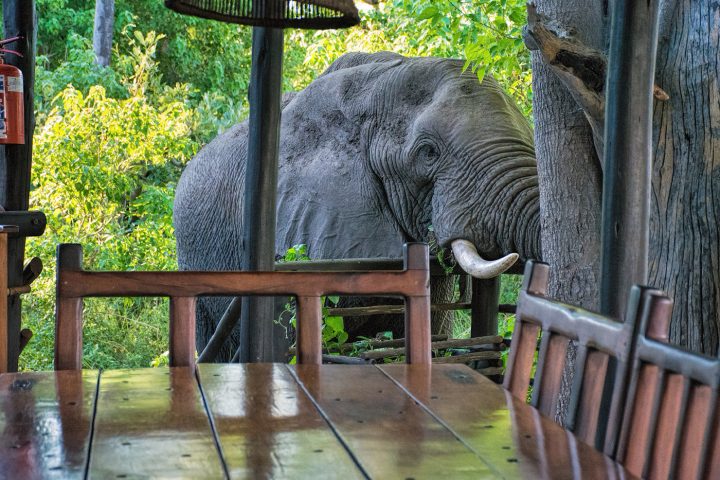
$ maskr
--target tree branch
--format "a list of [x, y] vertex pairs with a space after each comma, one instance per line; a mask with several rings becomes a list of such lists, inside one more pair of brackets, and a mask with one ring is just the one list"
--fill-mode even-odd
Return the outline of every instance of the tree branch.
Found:
[[[607, 64], [607, 58], [604, 53], [588, 47], [576, 39], [573, 31], [560, 25], [537, 12], [535, 4], [527, 3], [528, 24], [523, 33], [524, 42], [529, 49], [540, 53], [544, 61], [568, 90], [573, 98], [582, 109], [592, 129], [595, 148], [601, 163], [604, 157], [604, 131], [605, 87]], [[657, 84], [654, 88], [654, 97], [662, 102], [670, 98]]]

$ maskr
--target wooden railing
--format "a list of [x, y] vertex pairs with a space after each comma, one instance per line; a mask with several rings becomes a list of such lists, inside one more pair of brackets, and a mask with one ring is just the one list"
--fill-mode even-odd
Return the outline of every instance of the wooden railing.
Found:
[[[483, 280], [471, 278], [470, 285], [471, 293], [470, 302], [464, 301], [449, 303], [432, 304], [431, 311], [471, 310], [471, 337], [497, 336], [497, 313], [515, 313], [515, 304], [499, 304], [500, 276], [495, 278]], [[388, 258], [370, 258], [366, 259], [318, 260], [287, 262], [277, 262], [274, 267], [278, 271], [295, 271], [300, 272], [323, 271], [344, 271], [401, 270], [403, 265], [402, 259]], [[350, 317], [390, 314], [400, 314], [403, 310], [402, 305], [376, 305], [366, 307], [330, 308], [328, 313], [335, 316]], [[468, 275], [458, 266], [446, 267], [433, 257], [430, 261], [430, 273], [432, 277], [441, 277], [449, 275]], [[523, 275], [524, 264], [518, 263], [503, 274], [510, 275]]]
[[193, 365], [195, 349], [195, 302], [197, 296], [234, 296], [253, 295], [276, 296], [296, 296], [298, 305], [297, 340], [299, 363], [320, 364], [322, 356], [321, 345], [321, 295], [396, 296], [405, 298], [405, 325], [408, 340], [406, 359], [408, 363], [431, 363], [429, 287], [430, 273], [427, 244], [408, 244], [405, 248], [404, 269], [399, 271], [340, 272], [91, 272], [82, 270], [82, 246], [75, 244], [67, 244], [58, 246], [55, 362], [56, 370], [80, 369], [82, 365], [82, 302], [84, 297], [162, 296], [170, 297], [170, 363], [174, 366]]

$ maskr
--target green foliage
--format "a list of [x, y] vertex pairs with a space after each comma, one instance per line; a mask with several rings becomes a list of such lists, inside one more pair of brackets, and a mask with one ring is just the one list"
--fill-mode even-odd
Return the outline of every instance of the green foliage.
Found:
[[[171, 219], [174, 184], [185, 162], [195, 153], [197, 146], [189, 137], [194, 113], [183, 103], [173, 99], [178, 92], [159, 83], [153, 54], [158, 35], [136, 36], [138, 48], [133, 58], [134, 73], [122, 81], [129, 97], [120, 99], [109, 98], [103, 86], [92, 86], [86, 95], [70, 85], [54, 99], [43, 125], [39, 127], [35, 137], [32, 206], [46, 212], [49, 224], [45, 235], [28, 242], [28, 255], [43, 258], [48, 270], [34, 286], [34, 294], [25, 302], [26, 314], [25, 323], [37, 334], [22, 357], [24, 369], [50, 369], [52, 357], [52, 316], [54, 299], [53, 262], [55, 246], [65, 241], [84, 244], [86, 266], [96, 269], [175, 269], [175, 246]], [[135, 301], [120, 299], [112, 301], [88, 302], [85, 312], [85, 367], [147, 366], [149, 358], [156, 357], [167, 348], [167, 301], [156, 299]], [[147, 95], [153, 89], [158, 99], [152, 102]]]
[[[521, 28], [526, 23], [525, 0], [454, 0], [440, 2], [432, 0], [387, 0], [375, 8], [361, 9], [361, 26], [349, 30], [312, 32], [290, 31], [290, 44], [303, 47], [305, 54], [303, 64], [307, 69], [293, 72], [293, 88], [302, 88], [341, 55], [349, 51], [391, 51], [408, 56], [434, 56], [467, 59], [466, 67], [472, 69], [481, 80], [486, 73], [492, 73], [519, 104], [526, 115], [530, 115], [531, 101], [529, 56], [521, 38]], [[293, 66], [301, 52], [287, 52]]]
[[[44, 237], [29, 240], [27, 255], [42, 257], [47, 270], [33, 286], [33, 294], [24, 297], [24, 324], [36, 333], [20, 359], [24, 369], [49, 369], [52, 360], [54, 293], [54, 249], [59, 242], [83, 243], [88, 269], [176, 269], [175, 250], [171, 218], [174, 187], [183, 166], [200, 145], [246, 117], [252, 29], [175, 14], [157, 0], [117, 0], [112, 60], [109, 69], [96, 66], [91, 44], [95, 3], [84, 0], [36, 0], [38, 15], [38, 51], [36, 89], [37, 123], [33, 172], [32, 208], [46, 211], [49, 226]], [[374, 9], [361, 4], [361, 26], [341, 31], [285, 31], [284, 86], [285, 91], [302, 89], [346, 51], [394, 51], [403, 55], [466, 58], [467, 66], [480, 77], [490, 71], [529, 113], [530, 99], [528, 57], [521, 43], [519, 27], [524, 23], [524, 0], [457, 0], [446, 2], [427, 0], [387, 0]], [[85, 319], [85, 366], [112, 368], [167, 364], [167, 301], [162, 299], [128, 300], [88, 300]], [[323, 341], [331, 349], [348, 340], [341, 318], [325, 315]], [[288, 251], [287, 261], [307, 260], [307, 251], [300, 246]], [[469, 320], [459, 319], [457, 336], [469, 334]], [[506, 287], [504, 277], [502, 303], [512, 303], [505, 294], [518, 286]], [[327, 298], [325, 313], [338, 299]]]
[[[345, 330], [343, 317], [337, 316], [331, 316], [328, 309], [335, 306], [339, 303], [339, 297], [335, 296], [320, 297], [323, 306], [322, 313], [322, 335], [323, 347], [331, 352], [339, 352], [339, 347], [348, 340], [348, 335]], [[285, 305], [285, 309], [280, 318], [276, 321], [284, 326], [288, 332], [295, 329], [297, 320], [295, 299], [291, 298]], [[283, 256], [277, 260], [283, 262], [310, 261], [310, 257], [307, 254], [307, 247], [304, 243], [289, 248]]]

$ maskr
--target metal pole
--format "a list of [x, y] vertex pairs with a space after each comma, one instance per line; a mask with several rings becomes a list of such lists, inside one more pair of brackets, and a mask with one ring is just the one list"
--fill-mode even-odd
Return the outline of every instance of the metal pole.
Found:
[[649, 219], [652, 157], [651, 146], [652, 134], [653, 90], [658, 29], [659, 1], [617, 0], [613, 2], [607, 90], [605, 129], [605, 152], [602, 212], [600, 308], [602, 312], [622, 320], [631, 285], [647, 283], [649, 232]]
[[[283, 30], [255, 26], [253, 33], [252, 68], [249, 95], [250, 110], [249, 123], [248, 159], [245, 188], [243, 234], [244, 249], [243, 270], [260, 271], [270, 271], [274, 270], [275, 254], [276, 203], [280, 125], [283, 45]], [[241, 310], [239, 361], [244, 362], [269, 362], [282, 360], [281, 351], [276, 355], [273, 348], [274, 314], [274, 299], [262, 297], [244, 297]]]
[[[30, 181], [32, 158], [32, 140], [35, 127], [34, 106], [35, 55], [36, 41], [36, 17], [34, 0], [2, 0], [3, 14], [4, 38], [23, 36], [22, 40], [8, 44], [6, 47], [23, 53], [23, 58], [8, 53], [5, 58], [6, 63], [19, 67], [23, 74], [25, 135], [25, 145], [7, 145], [0, 149], [0, 179], [4, 180], [0, 187], [0, 198], [3, 208], [10, 212], [27, 211], [29, 203]], [[20, 295], [13, 295], [8, 298], [8, 371], [17, 371], [20, 347], [21, 304]], [[25, 237], [16, 237], [8, 240], [8, 287], [18, 287], [23, 285], [23, 266], [25, 251]]]

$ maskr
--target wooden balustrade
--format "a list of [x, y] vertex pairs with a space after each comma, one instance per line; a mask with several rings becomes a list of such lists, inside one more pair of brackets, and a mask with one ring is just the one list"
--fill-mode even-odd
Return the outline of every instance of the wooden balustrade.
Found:
[[429, 287], [430, 272], [427, 244], [408, 244], [405, 248], [404, 270], [398, 271], [338, 272], [111, 272], [86, 271], [82, 269], [82, 246], [75, 244], [66, 244], [58, 246], [56, 324], [56, 370], [80, 369], [82, 365], [82, 298], [87, 297], [163, 296], [171, 298], [170, 339], [170, 362], [172, 366], [194, 364], [195, 296], [241, 296], [245, 295], [294, 296], [298, 297], [298, 359], [299, 363], [320, 364], [322, 359], [320, 325], [321, 313], [320, 297], [325, 295], [384, 296], [397, 296], [405, 299], [405, 329], [408, 334], [406, 359], [408, 363], [431, 363]]

